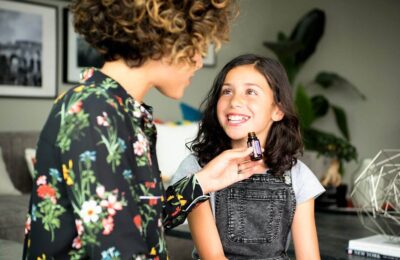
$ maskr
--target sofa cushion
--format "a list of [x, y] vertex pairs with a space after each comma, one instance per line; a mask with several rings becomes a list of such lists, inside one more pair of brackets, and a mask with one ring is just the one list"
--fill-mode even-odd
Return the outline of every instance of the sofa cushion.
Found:
[[7, 171], [9, 175], [12, 182], [17, 189], [23, 193], [30, 193], [32, 189], [32, 179], [30, 174], [26, 163], [24, 154], [25, 148], [35, 147], [38, 139], [39, 132], [33, 131], [25, 131], [21, 132], [0, 132], [0, 147], [2, 147], [3, 156]]
[[157, 148], [156, 146], [157, 157], [162, 176], [163, 176], [164, 180], [168, 182], [169, 178], [173, 175], [182, 161], [190, 152], [185, 145], [188, 142], [193, 140], [197, 133], [198, 129], [198, 122], [191, 122], [185, 121], [180, 124], [172, 123], [156, 124], [157, 132]]
[[0, 198], [0, 239], [12, 240], [22, 243], [24, 238], [24, 231], [26, 219], [28, 211], [30, 195], [2, 195]]
[[14, 186], [6, 169], [5, 163], [4, 163], [2, 151], [1, 146], [0, 149], [0, 195], [17, 195], [21, 194]]
[[32, 148], [26, 148], [25, 151], [25, 158], [28, 169], [30, 174], [32, 178], [33, 180], [34, 178], [34, 165], [36, 161], [36, 149]]
[[4, 240], [0, 239], [0, 259], [6, 260], [7, 259], [22, 259], [23, 245], [23, 244], [15, 242], [15, 241]]

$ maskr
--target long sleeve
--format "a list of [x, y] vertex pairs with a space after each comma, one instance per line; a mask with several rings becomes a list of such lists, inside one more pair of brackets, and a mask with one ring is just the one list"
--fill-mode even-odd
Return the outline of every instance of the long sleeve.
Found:
[[201, 170], [201, 168], [197, 163], [195, 158], [193, 155], [189, 155], [180, 164], [177, 171], [171, 180], [171, 186], [168, 187], [166, 194], [167, 202], [165, 203], [164, 220], [164, 224], [166, 228], [171, 228], [180, 224], [185, 221], [186, 217], [193, 208], [197, 204], [208, 199], [210, 195], [203, 194], [202, 190], [194, 174]]
[[164, 204], [164, 226], [167, 228], [171, 228], [180, 224], [184, 222], [187, 216], [193, 207], [198, 203], [206, 200], [210, 197], [208, 195], [204, 195], [195, 175], [187, 176], [176, 183], [168, 187], [165, 197], [166, 201]]

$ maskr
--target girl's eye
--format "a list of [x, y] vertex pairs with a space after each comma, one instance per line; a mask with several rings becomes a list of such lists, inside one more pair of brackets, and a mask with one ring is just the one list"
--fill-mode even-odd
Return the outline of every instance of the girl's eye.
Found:
[[247, 94], [252, 95], [257, 95], [257, 92], [253, 89], [247, 89], [246, 92]]
[[229, 89], [222, 89], [221, 91], [221, 95], [228, 95], [232, 93], [233, 92]]

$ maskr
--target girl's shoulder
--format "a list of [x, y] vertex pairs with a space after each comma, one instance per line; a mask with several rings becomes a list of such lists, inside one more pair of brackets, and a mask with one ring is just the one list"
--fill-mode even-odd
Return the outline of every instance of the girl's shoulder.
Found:
[[304, 174], [308, 175], [310, 174], [314, 175], [314, 174], [308, 166], [300, 160], [298, 158], [297, 161], [295, 165], [290, 169], [290, 172], [292, 176], [295, 175]]
[[297, 204], [300, 204], [310, 199], [311, 198], [315, 198], [325, 191], [325, 190], [318, 179], [308, 166], [300, 160], [297, 160], [297, 162], [290, 171], [291, 176], [292, 180], [292, 186], [295, 193], [296, 197]]
[[294, 184], [302, 185], [305, 183], [318, 181], [317, 177], [315, 175], [309, 167], [304, 163], [300, 160], [297, 160], [297, 163], [290, 169], [290, 173], [292, 180]]
[[191, 169], [197, 170], [197, 171], [201, 169], [201, 167], [198, 162], [197, 157], [193, 154], [192, 153], [188, 155], [183, 159], [178, 168]]
[[175, 183], [186, 176], [194, 174], [201, 170], [201, 168], [198, 162], [196, 157], [192, 154], [189, 154], [183, 159], [175, 173], [173, 175], [171, 179], [171, 184]]

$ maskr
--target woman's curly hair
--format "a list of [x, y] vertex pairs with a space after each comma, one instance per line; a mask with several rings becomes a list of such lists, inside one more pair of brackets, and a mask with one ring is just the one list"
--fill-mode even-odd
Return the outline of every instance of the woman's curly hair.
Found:
[[265, 149], [263, 155], [264, 162], [275, 175], [282, 175], [285, 171], [290, 170], [297, 161], [297, 157], [302, 154], [303, 146], [298, 119], [294, 109], [292, 94], [292, 90], [289, 83], [286, 72], [282, 65], [278, 61], [269, 58], [251, 54], [246, 54], [237, 57], [226, 64], [218, 74], [211, 89], [205, 99], [201, 104], [203, 115], [196, 138], [187, 145], [198, 159], [199, 164], [203, 166], [225, 150], [231, 149], [231, 140], [227, 135], [219, 123], [217, 116], [217, 105], [226, 76], [233, 68], [244, 65], [251, 65], [265, 77], [273, 93], [274, 101], [284, 114], [284, 117], [279, 121], [274, 122], [269, 130], [265, 145]]
[[74, 16], [74, 26], [76, 31], [84, 37], [86, 41], [103, 55], [106, 61], [112, 61], [122, 58], [131, 67], [136, 67], [141, 65], [148, 59], [158, 60], [165, 56], [170, 55], [172, 64], [183, 61], [193, 63], [192, 57], [198, 52], [204, 55], [209, 44], [213, 43], [219, 48], [222, 42], [228, 41], [229, 27], [230, 21], [237, 15], [238, 10], [234, 0], [73, 0], [69, 8]]

